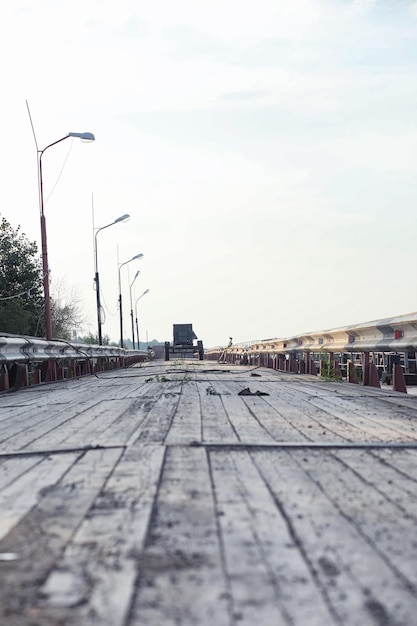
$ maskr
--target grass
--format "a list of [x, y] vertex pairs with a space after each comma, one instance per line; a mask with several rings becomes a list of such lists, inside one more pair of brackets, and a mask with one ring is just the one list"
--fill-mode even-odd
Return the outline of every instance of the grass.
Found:
[[212, 386], [213, 385], [209, 385], [206, 389], [206, 394], [209, 395], [219, 396], [226, 395], [230, 395], [230, 392], [221, 393], [215, 390]]
[[156, 377], [152, 377], [145, 379], [145, 382], [154, 382], [152, 381], [159, 382], [169, 382], [171, 379], [163, 375], [162, 376], [158, 375], [154, 376]]
[[209, 395], [215, 395], [217, 396], [222, 395], [214, 389], [210, 384], [206, 389], [206, 394]]

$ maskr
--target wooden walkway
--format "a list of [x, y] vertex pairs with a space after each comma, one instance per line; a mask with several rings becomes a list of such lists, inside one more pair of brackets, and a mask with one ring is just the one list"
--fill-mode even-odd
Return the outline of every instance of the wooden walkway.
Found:
[[412, 626], [417, 620], [417, 397], [260, 369], [196, 361], [147, 364], [72, 381], [39, 386], [0, 396], [0, 625], [5, 626], [281, 626], [317, 626], [340, 625]]

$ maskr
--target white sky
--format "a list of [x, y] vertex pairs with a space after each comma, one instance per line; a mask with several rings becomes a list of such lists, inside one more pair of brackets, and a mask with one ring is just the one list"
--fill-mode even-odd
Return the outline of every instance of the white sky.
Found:
[[138, 269], [142, 270], [131, 291], [135, 301], [146, 288], [151, 291], [137, 303], [141, 339], [171, 340], [173, 323], [191, 323], [206, 347], [262, 338], [281, 337], [409, 313], [417, 309], [416, 283], [417, 183], [417, 1], [407, 0], [159, 0], [143, 2], [131, 0], [15, 0], [2, 6], [0, 46], [2, 95], [0, 120], [2, 188], [1, 214], [40, 244], [36, 149], [26, 106], [28, 100], [40, 150], [70, 132], [94, 132], [96, 140], [92, 145], [69, 139], [49, 149], [43, 158], [47, 227], [52, 285], [61, 283], [78, 294], [87, 322], [79, 332], [96, 331], [92, 210], [93, 197], [96, 228], [127, 212], [131, 221], [113, 226], [98, 234], [99, 272], [106, 318], [102, 331], [119, 340], [117, 247], [121, 264], [141, 251], [145, 259], [121, 267], [125, 336], [130, 336], [129, 284]]

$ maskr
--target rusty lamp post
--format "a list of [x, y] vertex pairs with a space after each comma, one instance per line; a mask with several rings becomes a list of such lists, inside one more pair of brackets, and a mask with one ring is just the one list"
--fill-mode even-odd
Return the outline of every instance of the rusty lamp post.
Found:
[[134, 351], [135, 349], [135, 343], [134, 322], [133, 313], [132, 292], [132, 288], [134, 283], [136, 279], [139, 276], [140, 272], [138, 269], [132, 282], [130, 284], [130, 306], [131, 308], [130, 313], [131, 317], [132, 337], [132, 345]]
[[140, 350], [139, 333], [138, 319], [137, 310], [137, 304], [140, 299], [149, 292], [149, 289], [146, 289], [136, 300], [135, 304], [135, 308], [136, 328], [136, 334], [137, 340], [138, 350]]
[[98, 233], [104, 229], [116, 224], [127, 221], [130, 217], [129, 214], [124, 214], [112, 222], [102, 227], [96, 229], [94, 240], [94, 255], [95, 271], [95, 275], [94, 282], [95, 280], [96, 298], [97, 313], [98, 333], [98, 341], [99, 345], [102, 345], [102, 326], [101, 313], [100, 290], [99, 277], [98, 264], [97, 241], [97, 237]]
[[93, 133], [85, 132], [83, 133], [70, 133], [58, 140], [50, 144], [40, 151], [38, 151], [38, 164], [39, 186], [40, 217], [41, 225], [42, 264], [43, 270], [43, 281], [45, 305], [45, 320], [46, 338], [48, 341], [52, 340], [52, 329], [51, 306], [49, 283], [49, 275], [48, 258], [47, 243], [46, 224], [44, 212], [43, 174], [42, 169], [42, 158], [46, 150], [55, 145], [71, 137], [79, 138], [87, 142], [95, 141]]
[[122, 303], [122, 299], [121, 276], [121, 268], [128, 263], [134, 260], [143, 258], [144, 255], [141, 252], [127, 261], [122, 263], [118, 265], [118, 271], [119, 293], [119, 305], [120, 327], [120, 347], [123, 348], [123, 324]]

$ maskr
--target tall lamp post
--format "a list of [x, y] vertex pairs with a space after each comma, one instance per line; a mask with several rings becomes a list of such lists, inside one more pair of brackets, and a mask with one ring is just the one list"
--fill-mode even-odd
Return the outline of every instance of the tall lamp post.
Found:
[[119, 264], [118, 269], [119, 291], [119, 304], [120, 326], [120, 347], [123, 348], [123, 324], [122, 301], [121, 277], [121, 268], [128, 263], [134, 260], [143, 258], [144, 255], [141, 253], [136, 255], [127, 261]]
[[134, 279], [130, 285], [130, 305], [131, 309], [130, 313], [131, 317], [132, 337], [132, 342], [133, 350], [135, 350], [135, 344], [134, 323], [133, 313], [132, 294], [132, 287], [136, 279], [139, 275], [141, 271], [138, 270], [135, 275]]
[[137, 299], [135, 303], [135, 307], [136, 327], [136, 334], [137, 338], [138, 350], [140, 350], [139, 331], [138, 323], [137, 308], [137, 302], [145, 295], [149, 292], [149, 289], [146, 289]]
[[58, 140], [48, 145], [42, 150], [38, 151], [38, 164], [39, 186], [40, 217], [41, 227], [42, 260], [43, 274], [43, 281], [45, 304], [45, 318], [46, 340], [52, 340], [52, 329], [51, 306], [49, 284], [49, 275], [48, 258], [47, 245], [46, 224], [44, 212], [43, 174], [42, 169], [42, 158], [46, 150], [70, 137], [76, 137], [88, 142], [95, 140], [94, 134], [87, 132], [82, 133], [70, 133]]
[[99, 345], [102, 345], [102, 330], [101, 311], [100, 292], [99, 277], [98, 264], [97, 241], [97, 236], [100, 231], [113, 225], [118, 223], [127, 221], [130, 217], [129, 214], [124, 214], [112, 222], [100, 228], [96, 229], [94, 240], [94, 252], [95, 274], [96, 301], [97, 305], [97, 312], [98, 334], [98, 341]]

